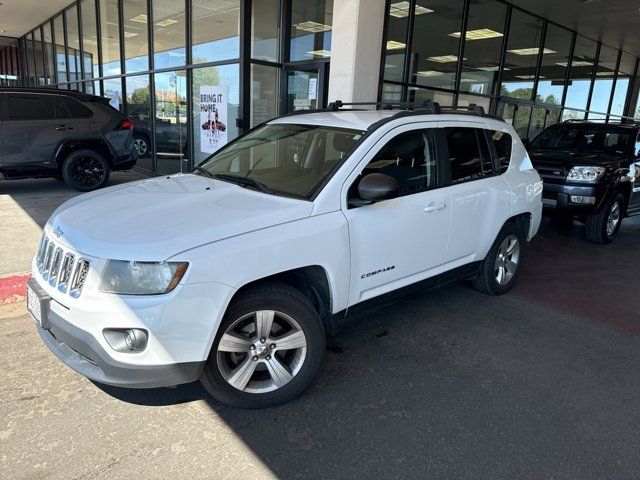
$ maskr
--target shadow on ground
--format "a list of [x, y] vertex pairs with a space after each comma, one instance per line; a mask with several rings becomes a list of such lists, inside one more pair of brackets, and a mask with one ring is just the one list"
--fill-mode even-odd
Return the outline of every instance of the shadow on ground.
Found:
[[[323, 369], [317, 380], [302, 396], [287, 405], [265, 410], [237, 410], [218, 404], [196, 383], [171, 389], [129, 390], [101, 386], [106, 393], [125, 402], [156, 407], [203, 400], [279, 478], [427, 478], [634, 478], [640, 466], [640, 403], [637, 399], [640, 383], [636, 367], [640, 359], [637, 334], [640, 319], [634, 298], [638, 285], [636, 266], [640, 260], [638, 222], [628, 222], [615, 246], [598, 246], [585, 243], [579, 224], [565, 225], [561, 231], [547, 219], [542, 234], [531, 247], [517, 288], [509, 295], [493, 299], [460, 285], [405, 300], [347, 328], [337, 339], [338, 347], [328, 351]], [[561, 291], [568, 289], [567, 296], [580, 302], [574, 309]], [[610, 301], [608, 316], [598, 313]]]

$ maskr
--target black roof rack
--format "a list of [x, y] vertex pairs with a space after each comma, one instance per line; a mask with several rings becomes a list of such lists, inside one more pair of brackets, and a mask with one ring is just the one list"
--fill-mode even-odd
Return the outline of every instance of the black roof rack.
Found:
[[640, 125], [640, 121], [628, 118], [619, 119], [609, 119], [608, 121], [605, 119], [568, 119], [563, 121], [562, 123], [569, 123], [607, 125], [623, 126], [627, 125], [632, 126], [636, 126]]
[[0, 87], [0, 92], [32, 93], [55, 94], [63, 95], [75, 98], [82, 101], [108, 100], [108, 98], [95, 95], [89, 93], [85, 93], [75, 90], [51, 88], [47, 87], [35, 87], [13, 86], [15, 87], [7, 86]]
[[466, 114], [490, 118], [505, 122], [503, 117], [487, 114], [482, 106], [472, 103], [467, 106], [443, 106], [436, 102], [429, 100], [421, 102], [395, 102], [391, 101], [377, 102], [342, 102], [340, 99], [330, 103], [326, 109], [300, 110], [289, 113], [287, 116], [314, 113], [321, 113], [343, 111], [361, 111], [365, 108], [343, 108], [346, 107], [374, 107], [381, 110], [400, 110], [396, 114], [391, 117], [376, 122], [370, 126], [370, 129], [374, 128], [393, 119], [400, 117], [417, 115], [451, 113], [458, 114]]

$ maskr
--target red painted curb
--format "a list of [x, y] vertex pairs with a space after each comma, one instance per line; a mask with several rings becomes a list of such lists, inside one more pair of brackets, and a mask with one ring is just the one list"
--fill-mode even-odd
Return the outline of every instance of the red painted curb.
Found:
[[16, 275], [0, 278], [0, 305], [6, 305], [23, 301], [26, 294], [26, 282], [31, 276], [30, 272], [25, 274]]

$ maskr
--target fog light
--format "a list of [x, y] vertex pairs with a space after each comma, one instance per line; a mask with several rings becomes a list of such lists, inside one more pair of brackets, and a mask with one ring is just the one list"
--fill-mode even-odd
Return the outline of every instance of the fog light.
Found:
[[597, 197], [590, 196], [574, 195], [570, 195], [570, 201], [571, 203], [580, 204], [595, 204], [596, 198]]
[[103, 334], [109, 345], [115, 350], [122, 353], [133, 353], [143, 351], [146, 347], [148, 340], [148, 334], [146, 330], [138, 329], [104, 329]]

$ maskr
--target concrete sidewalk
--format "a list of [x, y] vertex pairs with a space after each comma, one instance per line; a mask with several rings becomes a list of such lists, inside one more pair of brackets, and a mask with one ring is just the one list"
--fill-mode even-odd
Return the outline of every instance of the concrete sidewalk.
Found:
[[[52, 179], [29, 179], [27, 180], [5, 181], [0, 182], [0, 242], [5, 248], [0, 249], [0, 304], [15, 300], [17, 295], [24, 290], [23, 285], [29, 275], [32, 259], [38, 245], [43, 227], [51, 214], [61, 203], [82, 193], [70, 188], [63, 182]], [[109, 185], [114, 185], [145, 178], [145, 175], [137, 172], [113, 172]]]

